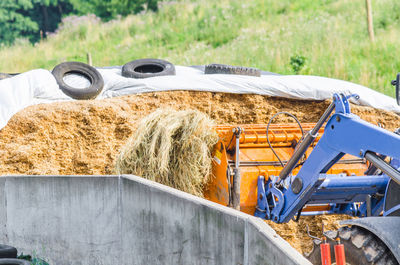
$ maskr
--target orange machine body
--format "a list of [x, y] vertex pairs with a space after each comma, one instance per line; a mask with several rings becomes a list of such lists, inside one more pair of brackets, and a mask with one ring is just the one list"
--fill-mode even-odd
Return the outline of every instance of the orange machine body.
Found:
[[[219, 136], [219, 140], [214, 149], [213, 154], [213, 160], [212, 177], [208, 185], [205, 190], [205, 198], [223, 205], [228, 205], [229, 201], [229, 187], [233, 180], [231, 173], [235, 163], [236, 138], [233, 132], [234, 128], [239, 127], [243, 130], [240, 136], [239, 153], [239, 164], [241, 178], [240, 185], [240, 210], [253, 216], [257, 202], [257, 180], [260, 175], [264, 176], [266, 180], [271, 176], [278, 176], [280, 172], [283, 168], [267, 142], [266, 131], [267, 124], [228, 126], [217, 126], [216, 129]], [[287, 124], [283, 125], [273, 124], [269, 128], [269, 141], [283, 163], [289, 160], [293, 153], [296, 145], [302, 137], [301, 130], [297, 124]], [[331, 168], [327, 173], [332, 174], [363, 175], [367, 167], [366, 162], [362, 159], [354, 157], [346, 154], [342, 159]], [[303, 211], [322, 211], [331, 209], [329, 205], [311, 205], [305, 207]], [[313, 144], [307, 151], [305, 157], [309, 155], [323, 133], [323, 129], [321, 129], [317, 138]], [[310, 131], [315, 124], [307, 123], [302, 125], [304, 132]], [[292, 173], [296, 175], [301, 166], [298, 166]]]

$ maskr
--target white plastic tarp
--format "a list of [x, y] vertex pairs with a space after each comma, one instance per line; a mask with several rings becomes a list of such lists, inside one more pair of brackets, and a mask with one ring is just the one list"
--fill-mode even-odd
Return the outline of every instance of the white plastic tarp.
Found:
[[[340, 80], [315, 76], [291, 75], [264, 75], [258, 77], [235, 75], [225, 75], [221, 74], [205, 75], [203, 71], [195, 67], [176, 66], [176, 76], [162, 76], [143, 79], [124, 78], [121, 74], [121, 67], [98, 68], [104, 80], [104, 88], [98, 99], [149, 92], [176, 90], [184, 90], [265, 95], [296, 99], [311, 100], [323, 100], [332, 98], [333, 93], [356, 94], [360, 96], [360, 100], [351, 100], [356, 104], [368, 106], [400, 113], [400, 108], [392, 98], [360, 85]], [[34, 70], [0, 81], [0, 129], [4, 127], [14, 114], [28, 106], [36, 104], [68, 100], [73, 100], [60, 90], [51, 72], [42, 69]], [[82, 85], [82, 79], [78, 77], [69, 77], [68, 84], [75, 83], [78, 87]]]

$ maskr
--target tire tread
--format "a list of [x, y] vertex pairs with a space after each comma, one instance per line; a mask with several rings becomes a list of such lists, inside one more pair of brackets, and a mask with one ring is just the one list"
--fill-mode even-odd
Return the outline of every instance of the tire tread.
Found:
[[236, 66], [221, 64], [210, 64], [205, 66], [205, 74], [224, 74], [243, 75], [254, 76], [258, 77], [261, 76], [261, 70], [260, 70], [256, 68], [246, 67]]
[[[346, 262], [348, 257], [359, 262], [356, 264], [375, 265], [386, 264], [393, 265], [397, 265], [399, 264], [394, 256], [383, 242], [376, 236], [364, 229], [356, 226], [348, 227], [346, 226], [339, 229], [337, 234], [341, 241], [345, 246]], [[321, 242], [318, 240], [314, 240], [313, 250], [309, 253], [304, 254], [313, 264], [317, 265], [321, 264], [320, 253], [320, 246]], [[328, 242], [331, 244], [332, 262], [335, 262], [333, 247], [335, 243], [335, 236], [329, 236], [334, 234], [328, 232], [326, 233]], [[356, 263], [348, 263], [352, 265]]]

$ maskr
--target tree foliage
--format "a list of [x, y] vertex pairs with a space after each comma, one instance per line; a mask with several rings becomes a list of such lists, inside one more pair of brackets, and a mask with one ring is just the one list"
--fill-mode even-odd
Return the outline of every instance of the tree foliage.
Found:
[[69, 2], [69, 0], [31, 0], [33, 4], [33, 8], [28, 11], [26, 15], [36, 22], [38, 26], [39, 30], [35, 35], [30, 36], [31, 41], [35, 42], [39, 40], [43, 37], [44, 38], [46, 37], [48, 32], [54, 32], [57, 28], [63, 16], [70, 14], [73, 10], [72, 6]]
[[20, 36], [29, 35], [37, 31], [38, 30], [38, 26], [30, 17], [25, 15], [28, 11], [32, 9], [33, 7], [31, 0], [0, 0], [0, 44], [10, 44], [14, 42], [14, 40]]
[[124, 16], [137, 13], [147, 9], [157, 11], [157, 4], [159, 0], [62, 0], [0, 0], [0, 45], [10, 45], [19, 37], [27, 38], [32, 42], [36, 42], [42, 38], [45, 38], [48, 32], [53, 32], [57, 29], [62, 17], [72, 14], [79, 15], [94, 14], [105, 21], [113, 19], [119, 16]]

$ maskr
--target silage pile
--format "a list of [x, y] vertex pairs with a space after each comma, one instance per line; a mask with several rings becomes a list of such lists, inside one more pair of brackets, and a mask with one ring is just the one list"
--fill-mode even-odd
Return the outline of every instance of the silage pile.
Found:
[[211, 152], [213, 147], [217, 142], [218, 136], [213, 128], [216, 124], [206, 115], [196, 110], [186, 110], [178, 111], [171, 109], [159, 109], [142, 119], [138, 127], [121, 151], [116, 163], [116, 174], [132, 174], [143, 177], [197, 196], [203, 197], [203, 187], [208, 181], [211, 170]]
[[[127, 96], [102, 100], [62, 102], [32, 106], [16, 114], [0, 132], [0, 174], [55, 175], [113, 174], [118, 154], [139, 125], [139, 121], [159, 108], [181, 110], [194, 109], [206, 114], [218, 124], [227, 124], [231, 125], [249, 123], [253, 124], [266, 123], [277, 111], [287, 111], [293, 114], [302, 122], [316, 122], [329, 105], [329, 101], [305, 101], [265, 96], [183, 91], [169, 91]], [[312, 241], [307, 237], [305, 224], [309, 224], [312, 231], [316, 232], [321, 229], [321, 222], [325, 223], [327, 229], [335, 229], [336, 221], [344, 218], [343, 216], [302, 217], [299, 223], [291, 222], [284, 224], [271, 224], [276, 231], [281, 236], [300, 252], [309, 251]], [[363, 119], [371, 123], [384, 125], [386, 129], [393, 130], [400, 127], [400, 121], [399, 116], [393, 113], [368, 107], [352, 106], [352, 111]], [[281, 123], [294, 122], [285, 116], [278, 116], [274, 122]]]

